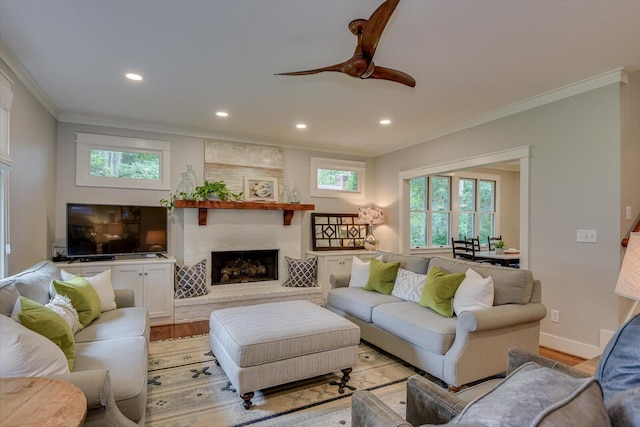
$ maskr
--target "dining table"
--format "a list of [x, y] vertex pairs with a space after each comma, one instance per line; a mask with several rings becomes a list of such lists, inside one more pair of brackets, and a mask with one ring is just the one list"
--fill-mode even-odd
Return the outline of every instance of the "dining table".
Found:
[[479, 251], [475, 252], [475, 256], [476, 260], [487, 260], [494, 261], [498, 264], [505, 266], [509, 266], [520, 263], [520, 252], [515, 250], [506, 251], [499, 254], [494, 250], [489, 251]]

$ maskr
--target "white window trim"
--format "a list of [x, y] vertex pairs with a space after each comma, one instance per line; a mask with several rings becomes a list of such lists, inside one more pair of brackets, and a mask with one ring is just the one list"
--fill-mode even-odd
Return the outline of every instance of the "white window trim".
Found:
[[[170, 164], [171, 142], [93, 134], [76, 133], [76, 186], [82, 186], [160, 190], [170, 190]], [[142, 152], [160, 155], [160, 180], [152, 180], [110, 177], [100, 177], [92, 176], [90, 172], [90, 157], [92, 149], [114, 151]]]
[[[310, 195], [313, 197], [337, 198], [352, 199], [365, 199], [365, 193], [366, 162], [352, 161], [311, 157], [310, 170], [310, 184], [311, 182]], [[357, 191], [353, 191], [318, 189], [317, 174], [318, 169], [327, 169], [351, 171], [357, 173]]]
[[530, 168], [531, 146], [524, 146], [489, 154], [437, 164], [399, 172], [399, 246], [398, 251], [405, 254], [420, 254], [451, 253], [451, 251], [440, 248], [416, 250], [411, 250], [409, 244], [409, 180], [416, 177], [442, 174], [457, 170], [488, 166], [499, 163], [516, 160], [520, 160], [520, 262], [521, 268], [528, 269], [529, 244]]
[[10, 132], [11, 106], [13, 98], [12, 86], [13, 82], [5, 73], [0, 70], [0, 113], [4, 118], [3, 122], [6, 124], [6, 128], [0, 126], [0, 211], [0, 278], [4, 278], [8, 273], [8, 268], [9, 254], [11, 253], [10, 236], [10, 210], [9, 187], [9, 172], [12, 168], [13, 162], [10, 156]]

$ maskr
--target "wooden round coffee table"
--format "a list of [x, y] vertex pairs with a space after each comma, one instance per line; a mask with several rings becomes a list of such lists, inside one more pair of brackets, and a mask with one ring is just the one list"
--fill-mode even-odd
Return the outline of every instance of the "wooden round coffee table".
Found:
[[84, 393], [77, 387], [67, 382], [40, 377], [30, 377], [28, 378], [0, 378], [0, 426], [4, 427], [33, 425], [50, 427], [59, 426], [81, 426], [86, 416], [87, 402]]

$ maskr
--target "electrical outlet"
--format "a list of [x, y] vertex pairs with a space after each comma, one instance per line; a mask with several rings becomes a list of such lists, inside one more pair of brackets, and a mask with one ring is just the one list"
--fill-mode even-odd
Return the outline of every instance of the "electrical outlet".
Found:
[[631, 206], [627, 206], [626, 209], [626, 220], [631, 220], [632, 218], [632, 208]]
[[557, 310], [551, 310], [550, 315], [551, 313], [551, 319], [550, 317], [551, 322], [558, 323], [559, 323], [559, 311]]

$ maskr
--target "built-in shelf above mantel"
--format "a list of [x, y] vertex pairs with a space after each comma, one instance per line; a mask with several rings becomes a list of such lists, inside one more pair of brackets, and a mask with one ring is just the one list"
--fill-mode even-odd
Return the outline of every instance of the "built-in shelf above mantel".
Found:
[[290, 226], [295, 211], [315, 210], [315, 205], [311, 204], [293, 204], [281, 203], [259, 202], [227, 201], [203, 201], [175, 200], [175, 208], [198, 208], [198, 221], [200, 226], [207, 225], [207, 213], [208, 209], [239, 209], [262, 210], [282, 210], [284, 215], [283, 226]]

